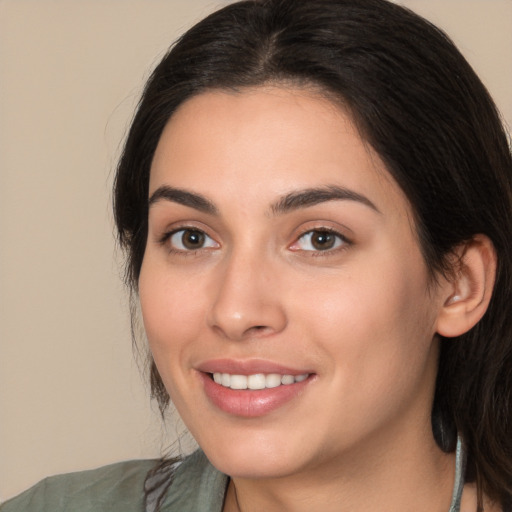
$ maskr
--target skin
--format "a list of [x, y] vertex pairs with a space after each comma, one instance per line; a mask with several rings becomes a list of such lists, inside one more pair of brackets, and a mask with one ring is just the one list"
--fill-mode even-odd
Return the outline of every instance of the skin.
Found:
[[[231, 477], [224, 511], [381, 510], [448, 511], [453, 484], [454, 456], [440, 452], [431, 434], [430, 415], [439, 349], [436, 334], [440, 317], [455, 289], [443, 278], [433, 287], [420, 251], [408, 201], [375, 153], [364, 143], [347, 114], [312, 91], [267, 87], [232, 93], [217, 91], [202, 93], [182, 105], [165, 128], [151, 166], [148, 240], [139, 281], [140, 302], [151, 351], [166, 387], [183, 420], [213, 464]], [[207, 397], [199, 368], [206, 361], [222, 357], [242, 362], [263, 359], [312, 374], [301, 394], [269, 413], [251, 419], [222, 411]], [[287, 194], [332, 186], [350, 190], [357, 199], [332, 199], [285, 210], [275, 207]], [[214, 212], [181, 199], [153, 195], [164, 186], [184, 190], [207, 199]], [[333, 249], [318, 249], [308, 236], [329, 230], [337, 233]], [[205, 232], [204, 244], [191, 249], [181, 245], [185, 228]]]

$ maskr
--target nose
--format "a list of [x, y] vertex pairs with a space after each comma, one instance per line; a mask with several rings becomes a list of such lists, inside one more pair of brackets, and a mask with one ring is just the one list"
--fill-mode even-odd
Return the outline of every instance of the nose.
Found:
[[279, 291], [278, 279], [276, 279], [276, 272], [271, 263], [261, 257], [237, 255], [233, 254], [223, 264], [223, 268], [216, 276], [212, 302], [208, 317], [208, 322], [210, 326], [224, 337], [235, 341], [268, 336], [281, 332], [287, 326], [287, 318]]

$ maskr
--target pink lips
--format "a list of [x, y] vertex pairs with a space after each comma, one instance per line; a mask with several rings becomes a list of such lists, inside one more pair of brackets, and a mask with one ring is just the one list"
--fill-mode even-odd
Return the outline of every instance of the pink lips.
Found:
[[[207, 396], [212, 403], [221, 410], [232, 415], [249, 418], [263, 416], [283, 406], [301, 394], [312, 381], [315, 376], [310, 371], [293, 369], [264, 360], [237, 361], [231, 360], [212, 360], [202, 364], [197, 368]], [[258, 390], [234, 390], [216, 383], [212, 378], [212, 374], [217, 372], [238, 375], [250, 375], [259, 373], [268, 374], [295, 375], [310, 374], [308, 378], [300, 382], [296, 382], [292, 384]]]

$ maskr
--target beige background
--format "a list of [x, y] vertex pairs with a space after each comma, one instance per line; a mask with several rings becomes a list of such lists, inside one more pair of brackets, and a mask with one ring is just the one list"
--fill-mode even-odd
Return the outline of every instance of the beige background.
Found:
[[[110, 208], [110, 186], [119, 146], [145, 77], [175, 36], [224, 1], [199, 0], [0, 0], [0, 499], [12, 496], [46, 475], [101, 465], [123, 459], [157, 456], [172, 440], [175, 430], [173, 418], [165, 430], [149, 401], [132, 355], [125, 295], [115, 259]], [[510, 126], [512, 123], [512, 0], [410, 0], [403, 3], [419, 11], [449, 32], [488, 85]]]

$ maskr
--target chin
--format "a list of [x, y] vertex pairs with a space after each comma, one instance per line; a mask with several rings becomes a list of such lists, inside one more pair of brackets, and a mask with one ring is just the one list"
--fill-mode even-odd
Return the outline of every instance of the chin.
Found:
[[211, 442], [203, 442], [199, 443], [211, 463], [220, 471], [232, 477], [257, 479], [264, 478], [277, 478], [289, 475], [297, 471], [306, 464], [300, 455], [304, 456], [304, 446], [301, 447], [295, 443], [287, 443], [282, 435], [270, 436], [266, 435], [252, 436], [247, 428], [247, 435], [242, 427], [238, 435], [228, 436], [222, 439], [217, 438]]
[[233, 478], [252, 479], [273, 479], [285, 477], [298, 472], [302, 465], [294, 463], [295, 462], [286, 458], [279, 460], [275, 456], [272, 458], [268, 458], [260, 453], [249, 456], [232, 456], [225, 454], [211, 456], [207, 454], [210, 461], [219, 471]]

